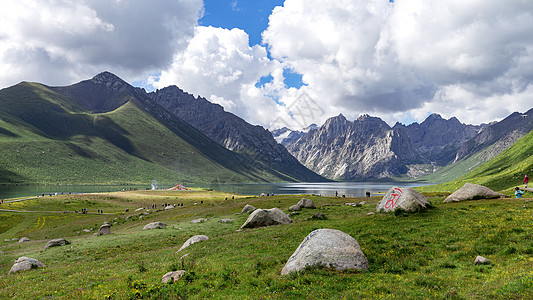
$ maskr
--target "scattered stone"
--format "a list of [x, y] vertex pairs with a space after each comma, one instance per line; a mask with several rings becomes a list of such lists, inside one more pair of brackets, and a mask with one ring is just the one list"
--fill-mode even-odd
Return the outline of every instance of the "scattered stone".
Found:
[[57, 239], [53, 239], [48, 241], [45, 246], [45, 249], [50, 248], [48, 247], [62, 246], [70, 244], [71, 243], [63, 238], [59, 238]]
[[475, 265], [484, 264], [489, 264], [491, 263], [490, 260], [481, 256], [477, 256], [475, 259], [474, 263]]
[[143, 215], [141, 215], [137, 218], [140, 219], [144, 218], [143, 217]]
[[88, 229], [83, 229], [83, 233], [84, 232], [88, 233], [92, 231]]
[[447, 197], [443, 202], [456, 202], [468, 200], [488, 199], [495, 198], [504, 198], [508, 196], [500, 193], [495, 192], [487, 187], [480, 185], [468, 183], [465, 183], [465, 185]]
[[374, 215], [376, 213], [372, 212], [368, 212], [370, 213], [367, 213], [367, 215]]
[[103, 225], [107, 225], [111, 226], [109, 222], [105, 221], [103, 224]]
[[145, 209], [141, 207], [141, 208], [136, 209], [133, 211], [138, 211], [143, 210]]
[[304, 208], [315, 209], [316, 207], [313, 201], [309, 199], [303, 198], [296, 204], [302, 208]]
[[143, 230], [160, 229], [162, 229], [166, 227], [167, 225], [161, 222], [153, 222], [148, 224], [143, 227]]
[[33, 268], [46, 267], [46, 265], [45, 265], [36, 259], [32, 258], [24, 257], [19, 257], [15, 262], [8, 274], [11, 274], [20, 271], [29, 270]]
[[190, 222], [194, 224], [201, 223], [206, 221], [208, 220], [204, 218], [201, 218], [193, 220]]
[[128, 216], [124, 219], [127, 220], [128, 220], [133, 216], [130, 216], [132, 215]]
[[407, 188], [391, 187], [381, 201], [378, 202], [376, 208], [376, 212], [392, 212], [398, 210], [402, 210], [408, 212], [414, 212], [420, 210], [425, 209], [430, 203], [426, 197], [419, 192], [411, 188]]
[[255, 228], [273, 225], [284, 224], [288, 224], [292, 222], [292, 221], [288, 215], [278, 208], [273, 208], [271, 209], [257, 209], [254, 211], [252, 213], [241, 227], [241, 229], [246, 228]]
[[208, 236], [204, 235], [195, 235], [187, 240], [181, 247], [180, 249], [175, 252], [177, 253], [195, 243], [209, 239]]
[[162, 283], [167, 284], [165, 283], [171, 282], [175, 282], [181, 279], [186, 273], [186, 271], [184, 270], [178, 270], [180, 271], [169, 272], [165, 274], [162, 278]]
[[348, 206], [355, 206], [353, 207], [357, 206], [357, 203], [346, 203], [343, 205]]
[[110, 229], [111, 225], [107, 224], [104, 223], [99, 229], [97, 233], [98, 236], [106, 235], [111, 234], [111, 230]]
[[361, 201], [363, 202], [360, 202], [356, 205], [358, 206], [362, 206], [367, 204], [367, 202], [365, 201]]
[[319, 213], [315, 213], [311, 218], [312, 219], [320, 220], [324, 220], [328, 218], [322, 213], [318, 212]]
[[176, 207], [173, 205], [169, 205], [165, 207], [164, 210], [168, 210], [173, 209]]
[[15, 238], [11, 239], [11, 241], [19, 241], [19, 239], [18, 238]]
[[292, 212], [296, 211], [300, 211], [301, 209], [302, 208], [298, 205], [296, 204], [291, 206], [290, 206], [288, 210]]
[[18, 243], [26, 242], [30, 241], [30, 239], [26, 237], [22, 237], [19, 241], [18, 239]]
[[257, 209], [253, 206], [248, 204], [242, 209], [241, 213], [250, 213], [256, 210]]
[[369, 264], [357, 241], [349, 235], [341, 231], [332, 229], [317, 229], [310, 233], [302, 242], [287, 262], [281, 272], [282, 275], [287, 275], [293, 272], [298, 272], [309, 266], [321, 266], [333, 268], [337, 270], [357, 269], [358, 270], [368, 270]]
[[3, 254], [5, 252], [1, 250], [0, 249], [0, 254]]
[[93, 236], [98, 236], [99, 235], [97, 231], [96, 233], [93, 234]]
[[10, 242], [13, 240], [9, 239], [4, 239], [4, 242]]
[[218, 221], [221, 223], [230, 223], [234, 221], [231, 219], [222, 219]]

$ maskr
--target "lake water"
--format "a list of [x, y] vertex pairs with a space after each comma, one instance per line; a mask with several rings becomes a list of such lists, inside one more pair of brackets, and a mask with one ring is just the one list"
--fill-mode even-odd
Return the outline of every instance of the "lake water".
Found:
[[[373, 194], [383, 193], [393, 186], [406, 187], [415, 187], [427, 184], [419, 183], [377, 182], [328, 182], [326, 183], [273, 183], [251, 184], [218, 184], [197, 186], [193, 185], [189, 187], [201, 187], [231, 193], [235, 193], [247, 195], [258, 195], [262, 193], [269, 194], [312, 194], [326, 196], [333, 196], [337, 193], [340, 196], [345, 195], [348, 197], [363, 197], [367, 191]], [[150, 184], [144, 185], [126, 185], [122, 186], [114, 185], [0, 185], [0, 199], [5, 199], [19, 197], [33, 196], [45, 194], [80, 193], [86, 193], [103, 191], [138, 190], [150, 189]], [[167, 188], [164, 185], [160, 188]]]

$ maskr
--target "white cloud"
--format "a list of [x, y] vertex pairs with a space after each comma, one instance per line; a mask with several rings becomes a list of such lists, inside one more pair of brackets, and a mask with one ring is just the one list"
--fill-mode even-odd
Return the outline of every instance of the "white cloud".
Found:
[[456, 115], [464, 122], [481, 123], [504, 117], [514, 110], [524, 111], [531, 108], [531, 94], [533, 35], [533, 2], [520, 0], [504, 1], [478, 1], [450, 0], [446, 1], [396, 0], [394, 6], [383, 0], [341, 0], [337, 1], [303, 0], [286, 0], [283, 7], [277, 7], [270, 17], [269, 27], [263, 34], [263, 41], [267, 44], [273, 56], [302, 74], [308, 90], [329, 108], [333, 107], [349, 116], [367, 112], [381, 116], [391, 122], [403, 119], [402, 115], [409, 111], [412, 116], [424, 117], [432, 111], [448, 116]]
[[22, 0], [20, 1], [4, 1], [0, 13], [0, 67], [0, 87], [11, 85], [23, 80], [37, 81], [52, 85], [69, 84], [77, 80], [89, 78], [102, 71], [109, 70], [130, 80], [140, 78], [149, 72], [158, 71], [170, 62], [174, 53], [184, 48], [191, 37], [197, 21], [203, 10], [202, 0], [172, 0], [152, 2], [139, 0], [120, 1], [116, 0], [57, 1], [51, 0]]

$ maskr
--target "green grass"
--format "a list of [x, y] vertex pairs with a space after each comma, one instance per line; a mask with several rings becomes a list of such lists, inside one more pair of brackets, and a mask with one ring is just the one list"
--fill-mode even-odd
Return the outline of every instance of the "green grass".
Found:
[[462, 176], [455, 180], [442, 184], [416, 188], [421, 191], [455, 191], [467, 182], [484, 185], [494, 190], [505, 190], [510, 196], [512, 193], [512, 188], [521, 185], [525, 174], [533, 174], [533, 133], [532, 131], [515, 144], [491, 160], [476, 168], [474, 168]]
[[[359, 299], [527, 299], [533, 292], [533, 236], [530, 229], [533, 225], [533, 201], [512, 199], [482, 200], [454, 203], [442, 203], [446, 193], [427, 193], [433, 209], [413, 214], [370, 214], [379, 198], [371, 198], [364, 207], [343, 206], [343, 199], [310, 196], [319, 208], [312, 210], [304, 210], [292, 216], [293, 224], [237, 231], [249, 215], [236, 215], [246, 203], [262, 208], [279, 207], [285, 211], [303, 196], [248, 197], [240, 196], [233, 200], [223, 200], [230, 194], [206, 191], [176, 192], [131, 191], [119, 193], [59, 196], [12, 203], [14, 209], [49, 211], [64, 208], [70, 210], [88, 207], [90, 211], [102, 208], [113, 215], [29, 213], [0, 213], [0, 239], [27, 236], [33, 241], [20, 244], [6, 241], [0, 249], [6, 253], [0, 254], [0, 298], [42, 299], [47, 297], [57, 299], [132, 299], [137, 298], [170, 299], [256, 299], [265, 298], [288, 299], [302, 298], [311, 299], [332, 298]], [[359, 242], [371, 265], [368, 272], [342, 271], [320, 268], [310, 268], [298, 275], [280, 276], [282, 267], [306, 235], [318, 228], [338, 229], [351, 235]], [[48, 267], [6, 276], [14, 260], [23, 255], [40, 259]], [[166, 203], [184, 203], [184, 207], [168, 211], [156, 210], [138, 220], [139, 212], [132, 212], [135, 207]], [[188, 272], [186, 278], [174, 284], [160, 284], [162, 275], [171, 270], [182, 269], [182, 254], [189, 254], [183, 261], [183, 268]], [[82, 232], [84, 228], [98, 228], [103, 221], [115, 222], [111, 235], [98, 237]], [[185, 240], [195, 234], [205, 234], [211, 239], [193, 245], [179, 253], [175, 253]], [[73, 242], [68, 246], [44, 249], [46, 239], [64, 237]], [[142, 231], [142, 227], [150, 221], [161, 221], [169, 225], [166, 229]], [[473, 266], [475, 255], [485, 256], [493, 262], [490, 266]], [[318, 211], [328, 218], [320, 221], [310, 217]], [[191, 220], [202, 217], [208, 219], [205, 223], [191, 224]], [[235, 222], [224, 224], [217, 222], [223, 218], [231, 218]]]

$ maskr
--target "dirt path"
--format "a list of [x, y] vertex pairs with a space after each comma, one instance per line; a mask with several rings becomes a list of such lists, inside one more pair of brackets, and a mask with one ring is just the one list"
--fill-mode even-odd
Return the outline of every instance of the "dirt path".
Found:
[[[72, 213], [77, 214], [75, 213], [77, 212], [69, 211], [28, 211], [18, 210], [4, 209], [0, 209], [0, 212], [10, 212], [29, 213], [56, 213], [60, 214], [65, 213]], [[88, 212], [84, 214], [99, 215], [114, 215], [117, 213], [100, 213]], [[82, 214], [83, 213], [76, 213], [78, 214]]]

